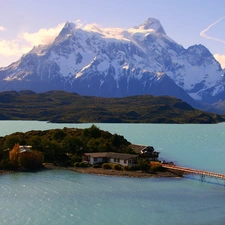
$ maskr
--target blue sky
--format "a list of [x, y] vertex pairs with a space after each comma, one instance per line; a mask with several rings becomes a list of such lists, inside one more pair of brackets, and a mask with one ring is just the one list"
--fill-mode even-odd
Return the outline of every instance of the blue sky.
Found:
[[0, 67], [6, 66], [20, 58], [22, 54], [28, 52], [35, 45], [49, 43], [57, 34], [66, 21], [73, 22], [78, 21], [83, 25], [95, 23], [102, 27], [116, 27], [129, 28], [140, 24], [149, 17], [153, 17], [159, 19], [168, 36], [186, 48], [195, 44], [203, 44], [208, 48], [225, 67], [225, 17], [225, 13], [224, 9], [225, 5], [225, 0], [0, 0]]

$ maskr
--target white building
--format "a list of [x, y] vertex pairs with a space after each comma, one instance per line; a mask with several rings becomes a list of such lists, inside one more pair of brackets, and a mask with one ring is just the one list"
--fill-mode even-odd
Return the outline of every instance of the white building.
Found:
[[92, 165], [98, 163], [110, 162], [119, 164], [123, 166], [132, 166], [137, 163], [138, 155], [127, 154], [112, 152], [98, 152], [96, 153], [84, 153], [84, 154], [81, 161], [86, 162]]

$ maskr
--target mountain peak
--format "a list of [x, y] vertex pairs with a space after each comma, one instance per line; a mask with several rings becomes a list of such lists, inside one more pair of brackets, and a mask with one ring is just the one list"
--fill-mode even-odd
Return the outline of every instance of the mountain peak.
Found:
[[73, 30], [75, 26], [75, 24], [67, 21], [64, 26], [60, 33], [62, 32], [65, 33], [71, 33], [72, 29]]
[[73, 34], [75, 26], [76, 26], [75, 24], [67, 21], [57, 37], [55, 39], [54, 43], [57, 44], [69, 36]]
[[161, 33], [166, 34], [164, 29], [161, 24], [159, 20], [154, 18], [148, 17], [150, 18], [146, 18], [148, 19], [146, 20], [141, 24], [137, 27], [134, 27], [138, 29], [147, 30], [152, 29], [159, 33]]

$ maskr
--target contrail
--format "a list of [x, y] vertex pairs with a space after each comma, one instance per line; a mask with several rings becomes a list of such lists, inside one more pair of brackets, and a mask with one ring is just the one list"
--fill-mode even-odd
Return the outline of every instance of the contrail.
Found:
[[207, 35], [206, 33], [209, 29], [215, 25], [220, 21], [225, 18], [225, 16], [223, 16], [223, 17], [219, 19], [213, 23], [208, 26], [207, 28], [200, 32], [200, 35], [205, 38], [208, 39], [209, 39], [220, 42], [225, 44], [225, 40], [224, 40], [214, 37]]

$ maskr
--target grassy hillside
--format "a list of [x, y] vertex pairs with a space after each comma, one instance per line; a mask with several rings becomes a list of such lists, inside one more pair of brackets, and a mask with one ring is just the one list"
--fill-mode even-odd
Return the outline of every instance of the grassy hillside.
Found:
[[87, 122], [92, 123], [96, 122], [109, 123], [215, 123], [225, 121], [225, 117], [220, 116], [216, 114], [204, 112], [193, 108], [185, 102], [175, 98], [166, 96], [156, 97], [148, 95], [144, 96], [136, 96], [121, 98], [105, 98], [85, 96], [81, 96], [77, 94], [60, 91], [53, 91], [39, 94], [29, 91], [24, 91], [18, 92], [13, 91], [9, 92], [4, 92], [0, 93], [0, 120], [40, 120], [54, 122], [58, 122], [83, 123]]

